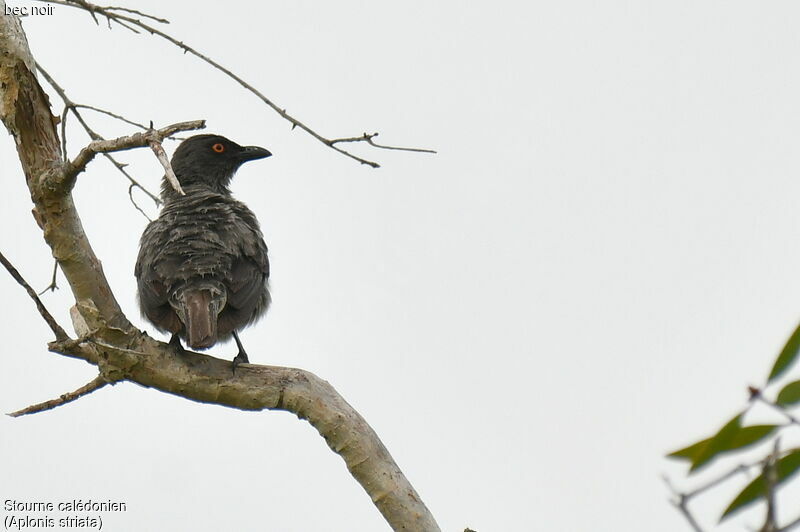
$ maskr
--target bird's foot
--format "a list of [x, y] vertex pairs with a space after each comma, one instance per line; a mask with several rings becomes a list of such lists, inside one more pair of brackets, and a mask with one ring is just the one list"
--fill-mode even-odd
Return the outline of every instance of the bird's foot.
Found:
[[237, 355], [232, 362], [232, 370], [234, 374], [239, 364], [244, 363], [250, 363], [246, 353], [241, 350]]
[[168, 344], [173, 347], [177, 354], [180, 355], [184, 354], [186, 352], [181, 343], [179, 335], [174, 332]]
[[236, 331], [234, 331], [233, 336], [238, 348], [238, 352], [232, 362], [232, 369], [234, 376], [237, 366], [242, 363], [249, 363], [249, 359], [247, 354], [240, 340]]

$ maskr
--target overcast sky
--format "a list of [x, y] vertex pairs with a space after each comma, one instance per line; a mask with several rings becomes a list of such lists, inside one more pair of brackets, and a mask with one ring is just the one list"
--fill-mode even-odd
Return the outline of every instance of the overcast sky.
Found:
[[[232, 191], [258, 215], [271, 252], [273, 305], [265, 319], [240, 335], [253, 363], [304, 367], [330, 382], [371, 424], [446, 531], [672, 531], [689, 529], [668, 502], [663, 472], [682, 488], [696, 485], [662, 455], [712, 432], [746, 403], [746, 385], [762, 383], [775, 355], [800, 319], [800, 156], [800, 6], [795, 2], [692, 1], [436, 2], [227, 2], [150, 0], [130, 6], [171, 20], [167, 31], [228, 67], [321, 134], [340, 138], [379, 130], [382, 143], [437, 149], [438, 156], [352, 148], [383, 165], [374, 171], [332, 151], [289, 124], [218, 71], [156, 38], [95, 24], [86, 13], [56, 5], [53, 14], [23, 20], [33, 54], [75, 101], [105, 108], [147, 124], [206, 118], [209, 131], [270, 149], [275, 156], [242, 167]], [[127, 502], [127, 513], [105, 514], [105, 531], [174, 530], [368, 531], [389, 529], [364, 492], [311, 426], [284, 412], [249, 413], [199, 404], [124, 382], [47, 413], [19, 419], [0, 418], [0, 499], [58, 501], [78, 498]], [[0, 275], [5, 362], [0, 377], [0, 411], [7, 412], [72, 391], [97, 375], [91, 365], [46, 352], [51, 334], [26, 295], [8, 276]], [[135, 325], [157, 335], [138, 315], [133, 268], [145, 219], [128, 201], [126, 180], [100, 157], [79, 178], [74, 193], [83, 224], [121, 305]], [[0, 248], [38, 290], [48, 285], [53, 260], [30, 214], [31, 204], [11, 136], [0, 136]], [[119, 155], [145, 187], [157, 190], [163, 172], [150, 152]], [[696, 507], [701, 522], [711, 525], [744, 478]], [[68, 330], [71, 294], [60, 276], [61, 289], [43, 300]], [[135, 128], [86, 111], [85, 115], [107, 138], [132, 133]], [[760, 525], [761, 508], [733, 520], [723, 531]], [[72, 122], [67, 137], [71, 156], [89, 140]], [[225, 343], [209, 353], [230, 360], [237, 348]], [[781, 515], [793, 519], [798, 511], [787, 497]], [[158, 211], [143, 195], [136, 196], [150, 216]]]

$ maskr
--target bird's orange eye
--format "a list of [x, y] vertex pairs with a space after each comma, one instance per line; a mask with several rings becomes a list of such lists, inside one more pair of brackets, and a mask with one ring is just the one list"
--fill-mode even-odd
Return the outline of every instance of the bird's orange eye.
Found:
[[212, 150], [218, 153], [223, 153], [225, 150], [225, 148], [223, 144], [221, 143], [217, 143], [212, 146]]

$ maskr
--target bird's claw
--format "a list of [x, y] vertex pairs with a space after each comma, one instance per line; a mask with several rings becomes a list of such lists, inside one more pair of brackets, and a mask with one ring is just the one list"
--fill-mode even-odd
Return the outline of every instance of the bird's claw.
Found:
[[232, 371], [235, 376], [236, 367], [237, 368], [239, 364], [244, 363], [250, 363], [247, 355], [244, 351], [240, 351], [232, 361]]
[[180, 355], [184, 354], [186, 351], [182, 345], [178, 334], [174, 333], [171, 338], [168, 344], [173, 347], [177, 354]]

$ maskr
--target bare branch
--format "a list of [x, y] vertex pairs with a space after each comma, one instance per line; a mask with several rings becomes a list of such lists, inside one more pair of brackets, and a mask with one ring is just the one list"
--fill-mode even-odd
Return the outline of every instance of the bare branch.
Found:
[[782, 406], [764, 397], [764, 395], [760, 393], [752, 395], [754, 400], [757, 400], [770, 407], [780, 413], [792, 424], [800, 426], [800, 421]]
[[800, 517], [796, 518], [796, 519], [780, 529], [779, 532], [789, 532], [794, 529], [800, 526]]
[[378, 132], [368, 134], [365, 132], [362, 136], [334, 139], [330, 141], [331, 145], [339, 143], [365, 142], [374, 147], [381, 149], [402, 151], [426, 153], [436, 154], [437, 151], [429, 149], [401, 147], [391, 146], [374, 143], [373, 138], [379, 136]]
[[53, 272], [52, 274], [51, 283], [47, 287], [36, 295], [42, 296], [41, 295], [48, 291], [52, 291], [53, 292], [59, 288], [56, 282], [57, 278], [58, 266], [58, 261], [54, 260]]
[[[63, 88], [42, 68], [40, 64], [36, 63], [36, 68], [53, 88], [61, 98], [65, 105], [61, 119], [61, 138], [62, 152], [65, 163], [68, 159], [66, 144], [66, 124], [69, 111], [73, 113], [92, 140], [106, 140], [93, 130], [83, 118], [78, 109], [80, 105], [73, 102], [67, 95]], [[114, 165], [116, 169], [126, 177], [133, 186], [142, 190], [157, 206], [161, 203], [160, 199], [143, 186], [124, 169], [125, 165], [117, 161], [113, 156], [108, 153], [102, 154]], [[149, 219], [142, 209], [135, 203], [131, 195], [131, 199], [137, 209]], [[129, 122], [134, 125], [141, 126], [139, 123]], [[120, 116], [119, 118], [125, 121], [129, 121]], [[103, 112], [110, 113], [106, 111], [100, 111]]]
[[37, 294], [25, 280], [14, 266], [8, 261], [4, 255], [0, 251], [0, 262], [17, 282], [22, 286], [34, 302], [39, 312], [55, 335], [57, 341], [65, 341], [70, 337], [64, 330], [56, 321], [43, 304]]
[[686, 493], [686, 497], [690, 499], [716, 486], [741, 473], [745, 473], [761, 464], [761, 461], [749, 464], [740, 464], [727, 472], [714, 479], [691, 491]]
[[111, 6], [105, 6], [103, 9], [107, 11], [111, 10], [116, 11], [121, 11], [141, 16], [155, 21], [161, 23], [166, 24], [170, 24], [169, 20], [153, 16], [134, 9], [127, 8], [123, 7]]
[[156, 205], [160, 205], [161, 201], [159, 197], [155, 195], [144, 187], [136, 180], [135, 180], [125, 168], [128, 164], [121, 163], [114, 158], [110, 153], [103, 153], [102, 155], [114, 165], [118, 171], [124, 175], [130, 181], [129, 190], [129, 196], [135, 208], [141, 212], [147, 218], [149, 218], [134, 200], [130, 192], [133, 188], [137, 188], [147, 195]]
[[[280, 116], [292, 124], [292, 129], [299, 128], [330, 148], [362, 164], [377, 168], [381, 166], [376, 162], [365, 159], [338, 147], [337, 144], [346, 141], [341, 139], [330, 139], [320, 134], [293, 116], [287, 113], [285, 108], [280, 107], [254, 87], [225, 67], [190, 46], [166, 33], [139, 20], [90, 3], [84, 0], [38, 0], [38, 1], [68, 6], [85, 10], [93, 14], [98, 13], [118, 23], [126, 22], [133, 26], [140, 28], [167, 41], [200, 59], [220, 71], [246, 89], [271, 108]], [[371, 137], [365, 134], [361, 137], [349, 137], [348, 142], [365, 142], [377, 148], [417, 152], [436, 153], [432, 150], [416, 148], [404, 148], [379, 145], [371, 141]]]
[[778, 476], [776, 464], [780, 454], [780, 438], [776, 438], [774, 442], [773, 451], [764, 461], [762, 476], [766, 485], [766, 501], [767, 507], [764, 526], [763, 524], [760, 532], [778, 532], [776, 512], [775, 491], [778, 481]]
[[673, 498], [669, 502], [678, 509], [695, 532], [703, 532], [703, 530], [691, 512], [688, 507], [688, 503], [691, 497], [692, 496], [680, 492], [674, 488], [669, 479], [665, 474], [662, 478], [667, 486], [673, 494]]
[[114, 17], [108, 16], [108, 12], [105, 13], [110, 29], [111, 22], [114, 22], [120, 26], [136, 34], [142, 33], [134, 27], [125, 22], [119, 17]]
[[[149, 216], [141, 207], [136, 201], [133, 195], [133, 192], [135, 187], [134, 183], [128, 186], [128, 194], [131, 202], [136, 209], [150, 222], [152, 222], [152, 220]], [[107, 153], [103, 155], [108, 155]]]
[[92, 106], [83, 104], [75, 104], [71, 107], [77, 108], [81, 108], [90, 110], [107, 115], [131, 125], [138, 127], [145, 130], [148, 129], [148, 126], [142, 124], [131, 120], [110, 111]]
[[97, 377], [85, 385], [72, 392], [66, 393], [55, 399], [32, 405], [23, 409], [7, 414], [12, 417], [18, 417], [53, 409], [59, 406], [66, 404], [91, 393], [105, 386], [110, 383], [102, 375], [98, 375]]
[[661, 477], [672, 493], [673, 497], [669, 502], [674, 506], [682, 513], [692, 527], [697, 532], [703, 531], [690, 511], [688, 505], [693, 498], [739, 474], [746, 473], [752, 469], [763, 465], [763, 461], [759, 461], [748, 464], [740, 464], [723, 474], [705, 483], [691, 491], [685, 492], [678, 491], [672, 484], [666, 475]]
[[250, 364], [241, 364], [233, 376], [229, 361], [187, 351], [178, 358], [171, 346], [136, 331], [124, 337], [124, 341], [93, 337], [85, 341], [68, 340], [48, 344], [51, 351], [97, 364], [109, 379], [126, 380], [201, 402], [217, 404], [247, 411], [282, 410], [290, 412], [307, 421], [319, 431], [329, 447], [343, 458], [351, 474], [364, 488], [394, 530], [438, 531], [439, 527], [420, 498], [371, 427], [338, 393], [330, 384], [312, 373], [300, 369]]
[[[69, 189], [63, 186], [65, 169], [68, 163], [64, 163], [55, 120], [52, 114], [49, 100], [35, 76], [36, 67], [19, 20], [12, 16], [0, 17], [0, 50], [4, 50], [0, 57], [0, 119], [15, 140], [20, 161], [34, 205], [33, 214], [43, 231], [43, 235], [70, 286], [76, 301], [83, 302], [86, 312], [85, 319], [91, 328], [106, 327], [119, 331], [128, 331], [133, 327], [122, 311], [104, 276], [101, 264], [88, 241]], [[5, 7], [5, 2], [0, 0], [0, 7]]]
[[[179, 131], [184, 131], [200, 129], [205, 127], [205, 120], [192, 121], [173, 124], [157, 130], [151, 130], [127, 136], [109, 140], [95, 140], [80, 151], [78, 155], [72, 162], [67, 164], [67, 168], [64, 174], [64, 181], [69, 185], [75, 178], [98, 153], [121, 151], [146, 146], [152, 146], [153, 142], [159, 143], [165, 138]], [[165, 163], [159, 158], [163, 165]], [[163, 154], [165, 159], [167, 154]]]
[[154, 138], [148, 142], [150, 147], [165, 170], [165, 174], [168, 181], [176, 192], [181, 195], [185, 195], [180, 183], [172, 168], [169, 160], [164, 150], [160, 140]]

